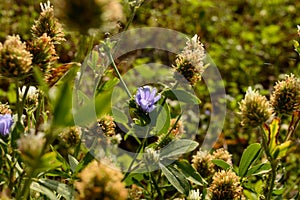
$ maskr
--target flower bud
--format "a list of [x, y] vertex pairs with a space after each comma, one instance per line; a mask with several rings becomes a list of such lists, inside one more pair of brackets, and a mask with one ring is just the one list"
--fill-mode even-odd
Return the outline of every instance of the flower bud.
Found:
[[274, 90], [271, 96], [270, 100], [273, 107], [276, 113], [281, 114], [291, 114], [295, 111], [299, 109], [300, 109], [300, 80], [297, 78], [292, 74], [290, 76], [286, 75], [284, 80], [280, 81], [278, 81], [274, 87]]
[[25, 43], [22, 43], [19, 36], [18, 35], [16, 36], [8, 36], [6, 40], [3, 45], [0, 45], [0, 74], [3, 76], [12, 78], [15, 77], [20, 77], [26, 75], [31, 69], [32, 59], [32, 55], [26, 50], [26, 46]]
[[263, 124], [265, 122], [272, 116], [273, 110], [270, 103], [269, 102], [266, 97], [259, 94], [258, 91], [252, 90], [252, 89], [250, 86], [247, 92], [244, 99], [239, 103], [240, 113], [242, 120], [241, 125], [246, 126], [256, 127]]
[[209, 195], [212, 200], [218, 200], [229, 199], [236, 200], [241, 199], [243, 195], [242, 193], [243, 189], [240, 184], [239, 178], [234, 172], [230, 171], [226, 171], [222, 170], [223, 171], [216, 172], [213, 177], [213, 181], [208, 189], [210, 191]]

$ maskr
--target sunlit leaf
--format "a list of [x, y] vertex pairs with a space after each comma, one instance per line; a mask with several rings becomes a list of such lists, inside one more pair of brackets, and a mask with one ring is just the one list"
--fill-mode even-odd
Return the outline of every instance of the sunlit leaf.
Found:
[[247, 173], [249, 169], [249, 168], [259, 156], [261, 148], [261, 145], [259, 143], [255, 143], [250, 145], [249, 145], [243, 153], [241, 159], [239, 166], [239, 175], [240, 177], [244, 177]]

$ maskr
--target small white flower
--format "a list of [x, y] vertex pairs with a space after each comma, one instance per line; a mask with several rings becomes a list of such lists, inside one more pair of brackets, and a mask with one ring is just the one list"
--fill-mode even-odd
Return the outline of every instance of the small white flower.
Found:
[[191, 190], [187, 198], [189, 200], [201, 200], [202, 193], [201, 195], [199, 189], [196, 190]]

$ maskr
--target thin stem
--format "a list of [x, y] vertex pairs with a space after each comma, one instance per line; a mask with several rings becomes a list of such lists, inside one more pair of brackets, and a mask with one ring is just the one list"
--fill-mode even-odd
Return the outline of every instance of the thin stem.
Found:
[[271, 175], [270, 173], [271, 178], [269, 180], [268, 178], [267, 192], [267, 196], [266, 200], [271, 200], [272, 196], [273, 189], [275, 185], [276, 172], [277, 164], [276, 160], [274, 160], [270, 153], [269, 149], [268, 148], [268, 143], [267, 139], [265, 135], [261, 130], [264, 127], [260, 127], [259, 131], [261, 136], [262, 136], [262, 141], [263, 147], [267, 156], [267, 158], [271, 165]]
[[128, 30], [129, 27], [133, 20], [137, 10], [137, 8], [138, 7], [134, 6], [133, 11], [132, 11], [127, 24], [126, 25], [124, 29], [124, 31]]
[[142, 145], [141, 143], [138, 148], [136, 153], [135, 154], [133, 159], [130, 164], [126, 173], [125, 174], [123, 179], [122, 180], [122, 181], [126, 179], [132, 170], [133, 165], [137, 158], [137, 157], [145, 145], [147, 138], [147, 137], [149, 133], [149, 129], [147, 129], [146, 136], [142, 141]]
[[118, 78], [120, 79], [121, 83], [127, 94], [129, 98], [132, 98], [132, 96], [129, 90], [122, 77], [114, 61], [111, 53], [109, 48], [106, 48], [106, 52], [109, 58], [110, 62], [111, 62], [114, 69], [117, 74]]
[[300, 120], [300, 110], [296, 111], [293, 114], [292, 119], [289, 125], [287, 137], [286, 136], [285, 141], [288, 141], [292, 135], [293, 135], [296, 130]]
[[271, 164], [272, 169], [271, 170], [271, 178], [269, 183], [270, 187], [269, 187], [266, 200], [271, 200], [272, 196], [273, 189], [275, 185], [276, 171], [277, 166], [277, 162], [276, 161], [272, 161]]
[[150, 176], [152, 180], [152, 182], [154, 186], [154, 187], [158, 194], [158, 198], [161, 200], [163, 200], [163, 197], [159, 188], [156, 180], [155, 179], [155, 178], [151, 172], [149, 172]]

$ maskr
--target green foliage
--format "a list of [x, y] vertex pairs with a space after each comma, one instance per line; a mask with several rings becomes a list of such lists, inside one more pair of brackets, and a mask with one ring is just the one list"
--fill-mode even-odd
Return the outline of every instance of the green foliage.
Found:
[[[32, 65], [25, 78], [0, 75], [0, 106], [7, 103], [12, 111], [14, 123], [8, 136], [0, 135], [0, 199], [80, 199], [90, 191], [95, 194], [103, 190], [99, 198], [111, 194], [103, 186], [113, 180], [113, 188], [129, 199], [208, 199], [211, 195], [210, 186], [221, 187], [226, 192], [231, 177], [221, 177], [229, 181], [228, 185], [217, 185], [223, 182], [213, 179], [222, 169], [225, 175], [230, 172], [237, 182], [231, 187], [243, 188], [243, 195], [248, 199], [297, 199], [299, 194], [299, 173], [299, 145], [296, 141], [299, 134], [300, 111], [297, 103], [290, 114], [278, 113], [256, 130], [244, 129], [240, 126], [241, 119], [237, 115], [239, 104], [248, 86], [252, 86], [268, 99], [274, 83], [283, 74], [294, 73], [298, 78], [300, 69], [299, 58], [300, 50], [296, 27], [300, 22], [297, 12], [300, 8], [300, 3], [289, 0], [255, 1], [182, 0], [122, 1], [109, 1], [98, 10], [90, 4], [79, 0], [72, 3], [84, 5], [93, 12], [83, 13], [83, 19], [71, 17], [79, 11], [66, 3], [67, 19], [63, 16], [49, 14], [50, 28], [33, 28], [33, 24], [38, 25], [40, 12], [50, 8], [46, 2], [40, 6], [38, 1], [26, 0], [11, 0], [0, 3], [0, 51], [8, 35], [20, 35], [20, 41], [25, 44], [28, 52], [37, 34], [52, 33], [58, 37], [48, 41], [47, 52], [42, 52], [44, 43], [40, 41], [32, 60], [38, 60], [38, 55], [48, 55], [43, 68], [36, 64]], [[226, 87], [226, 98], [212, 103], [206, 84], [213, 80], [205, 80], [193, 85], [192, 92], [180, 86], [180, 81], [166, 85], [157, 80], [162, 77], [173, 77], [173, 67], [177, 54], [151, 49], [138, 49], [114, 59], [114, 51], [119, 41], [110, 41], [110, 33], [144, 26], [165, 27], [191, 36], [198, 34], [207, 52], [219, 69]], [[210, 116], [213, 111], [218, 112], [216, 105], [227, 102], [227, 118], [219, 138], [212, 151], [195, 153], [204, 141], [209, 126], [213, 127], [217, 116]], [[147, 112], [134, 100], [138, 89], [137, 82], [156, 89], [161, 98], [156, 102], [154, 111]], [[108, 163], [108, 167], [123, 169], [123, 174], [107, 170], [106, 177], [99, 177], [98, 165]], [[200, 111], [184, 113], [183, 106], [196, 106]], [[30, 99], [30, 86], [38, 91], [35, 99]], [[61, 26], [54, 27], [63, 19], [67, 20], [62, 33]], [[111, 12], [112, 8], [121, 8], [122, 3], [124, 13]], [[126, 15], [127, 20], [114, 18], [114, 14]], [[63, 135], [70, 127], [75, 127], [77, 131]], [[85, 170], [92, 162], [97, 168], [89, 171]], [[221, 155], [216, 149], [227, 146], [229, 153], [223, 149]], [[110, 116], [111, 121], [101, 121], [104, 116]], [[28, 138], [41, 136], [39, 142]], [[77, 22], [77, 31], [70, 25]], [[251, 116], [258, 116], [255, 108]], [[87, 16], [91, 21], [83, 24]], [[148, 65], [148, 63], [159, 63], [160, 65]], [[109, 3], [117, 3], [108, 8]], [[72, 145], [66, 141], [76, 141]], [[4, 122], [0, 121], [0, 130]], [[28, 92], [22, 93], [23, 87]], [[79, 193], [86, 189], [86, 194]], [[104, 135], [105, 131], [112, 135]], [[7, 62], [1, 68], [5, 69]]]

